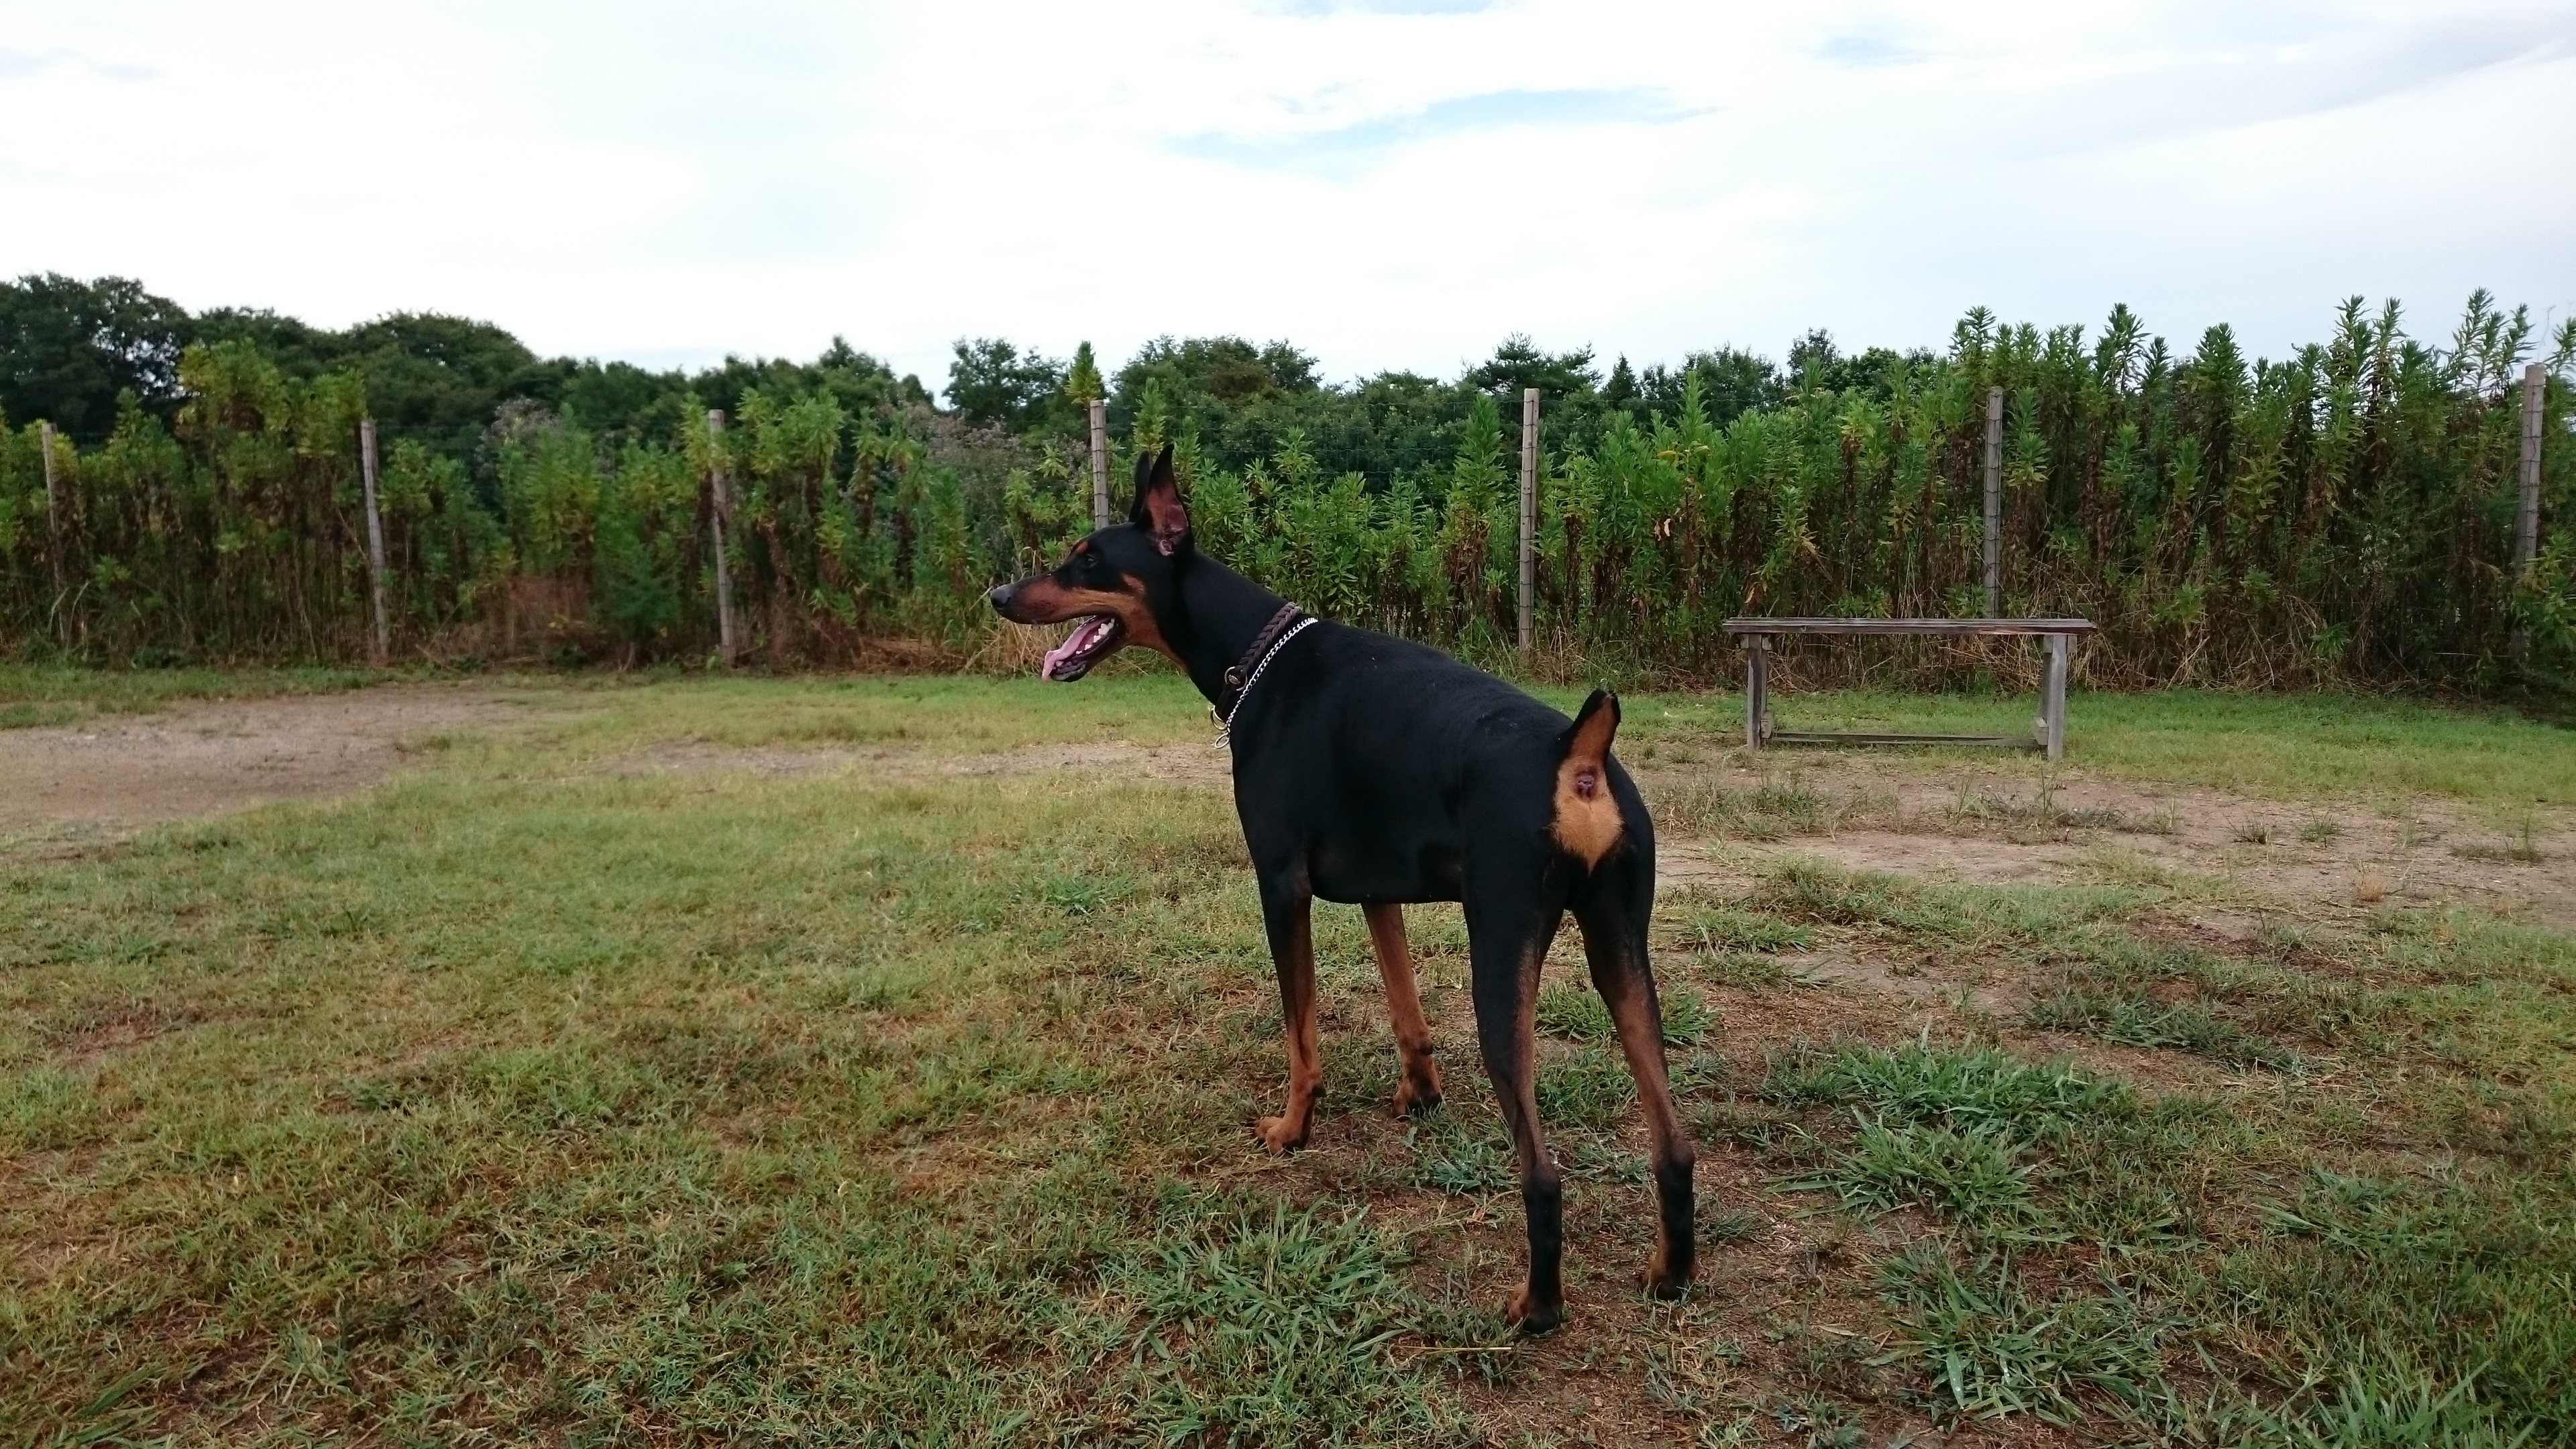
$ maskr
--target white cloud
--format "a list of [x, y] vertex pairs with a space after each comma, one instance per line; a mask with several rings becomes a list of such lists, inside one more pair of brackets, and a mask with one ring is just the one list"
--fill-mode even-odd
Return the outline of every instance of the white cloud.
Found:
[[2271, 354], [2318, 335], [2345, 293], [2403, 296], [2428, 334], [2479, 284], [2539, 306], [2576, 307], [2576, 176], [2558, 141], [2576, 118], [2576, 9], [2403, 5], [1780, 6], [1666, 3], [1326, 4], [543, 6], [94, 3], [47, 6], [0, 2], [0, 272], [128, 273], [190, 305], [267, 305], [336, 325], [401, 307], [493, 318], [544, 350], [680, 362], [736, 351], [811, 355], [835, 332], [937, 382], [951, 337], [1000, 333], [1060, 354], [1086, 336], [1114, 358], [1159, 332], [1291, 337], [1340, 375], [1396, 365], [1446, 373], [1511, 330], [1646, 360], [1726, 341], [1774, 351], [1810, 324], [1857, 343], [1936, 344], [1967, 305], [2041, 322], [2092, 321], [2123, 300], [2180, 343], [2222, 319]]

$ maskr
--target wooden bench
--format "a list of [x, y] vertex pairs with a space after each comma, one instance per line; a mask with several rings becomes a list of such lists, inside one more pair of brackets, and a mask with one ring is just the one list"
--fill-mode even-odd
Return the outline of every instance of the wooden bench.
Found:
[[[1860, 619], [1734, 617], [1722, 626], [1747, 648], [1747, 747], [1758, 750], [1767, 742], [1891, 744], [1926, 743], [2041, 748], [2052, 761], [2063, 755], [2066, 687], [2073, 640], [2096, 629], [2085, 619]], [[1771, 638], [1783, 635], [1997, 637], [2041, 637], [2047, 650], [2041, 713], [2030, 736], [1991, 736], [1784, 732], [1775, 730], [1768, 708], [1767, 659]]]

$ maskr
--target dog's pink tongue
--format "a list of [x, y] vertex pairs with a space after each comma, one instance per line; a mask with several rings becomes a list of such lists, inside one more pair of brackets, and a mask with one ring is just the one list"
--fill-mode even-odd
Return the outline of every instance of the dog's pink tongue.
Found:
[[1046, 654], [1041, 670], [1041, 678], [1054, 682], [1061, 666], [1081, 651], [1095, 636], [1102, 623], [1098, 616], [1084, 618], [1065, 639]]

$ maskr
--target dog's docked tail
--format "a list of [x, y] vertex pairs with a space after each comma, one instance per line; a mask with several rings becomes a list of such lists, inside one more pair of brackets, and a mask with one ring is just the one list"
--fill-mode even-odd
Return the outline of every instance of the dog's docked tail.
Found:
[[1594, 867], [1619, 843], [1625, 825], [1610, 787], [1606, 764], [1621, 715], [1615, 694], [1597, 689], [1588, 698], [1563, 736], [1564, 754], [1556, 776], [1553, 833], [1560, 846], [1583, 861], [1587, 869]]

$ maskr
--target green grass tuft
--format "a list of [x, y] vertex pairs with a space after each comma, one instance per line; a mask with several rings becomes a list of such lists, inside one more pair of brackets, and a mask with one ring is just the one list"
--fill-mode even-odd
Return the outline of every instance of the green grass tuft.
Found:
[[2125, 1045], [2179, 1049], [2231, 1064], [2284, 1068], [2296, 1066], [2298, 1056], [2235, 1026], [2198, 1002], [2163, 1002], [2140, 996], [2106, 994], [2069, 987], [2033, 1001], [2021, 1014], [2023, 1023], [2038, 1029], [2080, 1032]]
[[1100, 1296], [1067, 1313], [1056, 1335], [1082, 1386], [1075, 1401], [1054, 1409], [1044, 1427], [1051, 1437], [1129, 1437], [1166, 1444], [1210, 1436], [1245, 1445], [1302, 1445], [1359, 1436], [1429, 1443], [1473, 1442], [1464, 1418], [1423, 1395], [1419, 1368], [1407, 1368], [1395, 1350], [1398, 1340], [1420, 1332], [1425, 1308], [1400, 1277], [1409, 1255], [1403, 1235], [1372, 1227], [1360, 1213], [1333, 1217], [1274, 1206], [1267, 1212], [1226, 1214], [1168, 1229], [1141, 1250], [1115, 1259], [1098, 1273]]
[[2152, 1404], [2165, 1388], [2164, 1351], [2176, 1321], [2110, 1281], [2044, 1295], [2034, 1291], [2008, 1259], [1985, 1259], [1962, 1267], [1928, 1243], [1889, 1261], [1881, 1275], [1882, 1289], [1906, 1324], [1906, 1343], [1885, 1361], [1911, 1360], [1925, 1369], [1946, 1409], [1971, 1417], [1993, 1418], [2022, 1413], [2061, 1425], [2074, 1423], [2093, 1399], [2132, 1409]]
[[[1562, 983], [1541, 988], [1535, 1017], [1540, 1032], [1578, 1042], [1616, 1044], [1616, 1024], [1603, 1000], [1585, 985]], [[1717, 1016], [1700, 995], [1685, 986], [1660, 987], [1658, 997], [1664, 1042], [1671, 1046], [1697, 1046], [1717, 1024]]]
[[2057, 1123], [2118, 1121], [2137, 1115], [2139, 1102], [2129, 1088], [2065, 1064], [2036, 1066], [1985, 1046], [1942, 1049], [1915, 1043], [1889, 1051], [1852, 1044], [1828, 1050], [1796, 1049], [1775, 1062], [1763, 1088], [1766, 1098], [1789, 1105], [1817, 1103], [1850, 1104], [1908, 1121], [1976, 1126], [1991, 1124], [2026, 1132]]
[[1877, 1213], [1918, 1205], [1977, 1229], [1991, 1231], [2011, 1227], [2027, 1215], [2033, 1167], [2002, 1123], [1988, 1122], [1965, 1128], [1907, 1122], [1894, 1124], [1863, 1117], [1851, 1147], [1834, 1153], [1824, 1169], [1782, 1185], [1790, 1191], [1832, 1191], [1847, 1210]]

